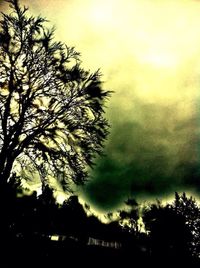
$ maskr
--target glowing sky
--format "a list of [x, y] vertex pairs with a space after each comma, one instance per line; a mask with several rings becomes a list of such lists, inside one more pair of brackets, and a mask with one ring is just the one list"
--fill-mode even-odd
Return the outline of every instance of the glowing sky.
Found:
[[103, 74], [104, 87], [115, 92], [108, 103], [107, 116], [112, 126], [110, 135], [105, 148], [106, 157], [98, 159], [96, 168], [92, 173], [93, 179], [82, 191], [83, 197], [92, 202], [100, 209], [109, 209], [121, 203], [131, 194], [144, 197], [151, 196], [158, 197], [172, 193], [176, 190], [192, 190], [196, 192], [200, 189], [199, 177], [200, 171], [198, 154], [200, 131], [199, 127], [200, 51], [200, 1], [186, 0], [70, 0], [37, 0], [31, 1], [25, 0], [21, 2], [29, 6], [32, 14], [40, 14], [48, 19], [56, 28], [56, 39], [66, 42], [70, 46], [75, 46], [81, 53], [84, 68], [94, 71], [100, 67]]

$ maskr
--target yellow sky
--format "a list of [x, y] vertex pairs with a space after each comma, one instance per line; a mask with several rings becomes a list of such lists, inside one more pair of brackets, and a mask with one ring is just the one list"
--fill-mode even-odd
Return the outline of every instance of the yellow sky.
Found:
[[191, 98], [191, 94], [196, 97], [198, 85], [198, 78], [200, 67], [199, 59], [200, 55], [200, 2], [189, 0], [185, 1], [167, 0], [94, 0], [60, 0], [54, 1], [40, 0], [30, 1], [22, 1], [31, 7], [31, 12], [40, 13], [48, 18], [52, 24], [55, 24], [57, 29], [56, 33], [57, 39], [65, 41], [68, 45], [74, 45], [82, 54], [83, 65], [87, 68], [94, 70], [101, 67], [103, 74], [103, 78], [106, 83], [106, 87], [113, 89], [118, 92], [113, 98], [113, 103], [117, 98], [119, 93], [126, 89], [140, 97], [152, 102], [163, 101], [174, 101], [175, 98]]
[[[101, 68], [106, 82], [106, 86], [119, 92], [126, 86], [140, 97], [146, 98], [150, 101], [163, 101], [163, 98], [168, 101], [178, 97], [177, 90], [186, 97], [190, 96], [197, 88], [200, 65], [199, 61], [200, 49], [200, 2], [196, 0], [94, 0], [36, 0], [32, 1], [24, 0], [20, 2], [30, 7], [31, 13], [40, 14], [47, 17], [57, 28], [56, 33], [57, 39], [65, 42], [69, 45], [75, 46], [82, 54], [83, 65], [87, 68], [94, 70]], [[114, 101], [118, 97], [114, 95]]]

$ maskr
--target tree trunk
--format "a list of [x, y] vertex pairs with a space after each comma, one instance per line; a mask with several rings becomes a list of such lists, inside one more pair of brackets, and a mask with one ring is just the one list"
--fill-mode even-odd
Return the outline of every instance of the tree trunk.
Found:
[[0, 166], [1, 164], [0, 173], [0, 183], [4, 184], [8, 183], [8, 180], [10, 176], [12, 170], [14, 159], [11, 157], [5, 157], [2, 159], [0, 159]]

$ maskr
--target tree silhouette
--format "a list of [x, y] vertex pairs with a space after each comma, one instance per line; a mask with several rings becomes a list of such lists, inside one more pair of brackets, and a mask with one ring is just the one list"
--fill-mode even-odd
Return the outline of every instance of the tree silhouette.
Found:
[[120, 220], [122, 221], [124, 228], [126, 228], [130, 233], [134, 233], [135, 235], [139, 234], [140, 229], [139, 222], [139, 206], [135, 199], [131, 199], [130, 198], [124, 203], [128, 206], [128, 210], [123, 210], [119, 211]]
[[184, 217], [185, 223], [190, 232], [190, 234], [188, 242], [188, 247], [191, 254], [195, 257], [199, 258], [200, 256], [200, 211], [196, 201], [191, 195], [191, 197], [187, 197], [185, 193], [181, 194], [181, 195], [176, 192], [175, 195], [175, 199], [172, 205], [172, 209], [176, 212], [177, 215], [182, 215], [180, 216]]
[[152, 204], [144, 209], [143, 218], [144, 224], [145, 222], [145, 227], [149, 235], [151, 247], [151, 253], [153, 258], [157, 261], [160, 259], [167, 262], [185, 260], [190, 257], [188, 245], [188, 241], [190, 240], [191, 234], [189, 229], [185, 222], [184, 216], [175, 212], [171, 205], [167, 204], [168, 205], [164, 206], [159, 202], [155, 203], [157, 204]]
[[26, 7], [20, 7], [18, 0], [6, 0], [10, 5], [12, 13], [8, 14], [3, 13], [0, 23], [0, 178], [2, 183], [6, 183], [14, 171], [24, 179], [38, 177], [44, 186], [50, 178], [55, 178], [65, 190], [70, 190], [73, 183], [81, 184], [87, 179], [87, 167], [93, 164], [92, 159], [96, 154], [101, 152], [103, 142], [108, 132], [108, 123], [104, 116], [104, 103], [110, 92], [102, 89], [99, 71], [92, 73], [81, 68], [80, 55], [74, 48], [59, 42], [54, 41], [54, 29], [45, 28], [46, 19], [39, 17], [28, 16]]

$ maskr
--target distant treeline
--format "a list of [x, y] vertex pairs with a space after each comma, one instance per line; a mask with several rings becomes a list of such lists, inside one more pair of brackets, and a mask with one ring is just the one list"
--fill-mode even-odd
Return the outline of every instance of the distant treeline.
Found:
[[[199, 265], [200, 249], [200, 209], [197, 203], [193, 197], [187, 197], [185, 193], [181, 194], [175, 193], [175, 197], [172, 203], [164, 205], [159, 201], [148, 205], [139, 205], [134, 199], [130, 199], [125, 202], [127, 209], [122, 210], [117, 212], [117, 217], [110, 213], [106, 215], [109, 223], [102, 223], [98, 218], [93, 215], [88, 216], [89, 205], [82, 206], [79, 202], [77, 196], [72, 196], [61, 205], [57, 203], [53, 195], [53, 191], [47, 186], [43, 191], [42, 195], [37, 196], [35, 192], [30, 195], [18, 196], [16, 188], [8, 184], [0, 189], [0, 215], [1, 241], [4, 245], [7, 254], [15, 254], [19, 255], [19, 247], [23, 245], [21, 250], [28, 254], [42, 245], [39, 251], [41, 255], [45, 255], [47, 259], [52, 256], [51, 252], [60, 256], [64, 253], [65, 248], [68, 252], [73, 249], [75, 254], [77, 251], [86, 252], [95, 249], [96, 253], [113, 251], [118, 257], [123, 256], [122, 260], [132, 258], [155, 262], [159, 259], [176, 262], [187, 260], [191, 264]], [[8, 244], [13, 246], [7, 248]]]

